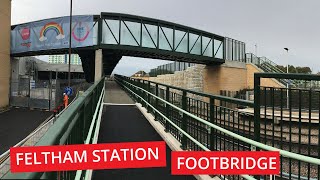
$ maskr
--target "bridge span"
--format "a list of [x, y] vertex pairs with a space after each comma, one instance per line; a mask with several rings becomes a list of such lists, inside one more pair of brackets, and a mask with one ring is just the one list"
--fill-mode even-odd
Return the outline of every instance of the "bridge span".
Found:
[[[73, 18], [72, 39], [72, 52], [80, 55], [87, 81], [92, 82], [99, 79], [102, 74], [100, 67], [103, 67], [104, 75], [110, 75], [116, 65], [123, 56], [128, 56], [159, 59], [204, 64], [213, 64], [218, 65], [224, 63], [225, 59], [232, 60], [244, 60], [245, 56], [245, 43], [201, 30], [171, 22], [150, 18], [126, 14], [102, 12], [100, 15], [82, 16], [76, 16]], [[21, 24], [12, 26], [11, 37], [11, 56], [14, 57], [57, 54], [65, 54], [68, 52], [69, 22], [69, 17], [54, 18]]]

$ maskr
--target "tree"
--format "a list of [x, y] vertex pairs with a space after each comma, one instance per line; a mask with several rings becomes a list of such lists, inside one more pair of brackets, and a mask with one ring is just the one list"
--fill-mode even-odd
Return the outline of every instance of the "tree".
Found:
[[[310, 74], [312, 73], [312, 69], [311, 71], [310, 67], [298, 67], [300, 66], [294, 67], [293, 65], [289, 65], [289, 73], [297, 73]], [[286, 66], [278, 65], [277, 64], [277, 68], [278, 68], [284, 72], [287, 72], [287, 68]]]
[[312, 73], [312, 69], [311, 71], [310, 67], [296, 67], [296, 68], [298, 72], [298, 73], [311, 74]]

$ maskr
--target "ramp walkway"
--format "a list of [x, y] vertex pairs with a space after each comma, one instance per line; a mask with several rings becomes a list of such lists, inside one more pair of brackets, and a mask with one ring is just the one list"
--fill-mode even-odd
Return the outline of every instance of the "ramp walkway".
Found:
[[27, 136], [43, 122], [53, 113], [48, 111], [32, 110], [22, 108], [16, 109], [18, 108], [14, 108], [2, 113], [0, 113], [0, 154], [1, 154], [8, 150], [8, 149], [16, 144]]
[[[105, 143], [128, 142], [160, 141], [162, 139], [158, 133], [153, 128], [137, 107], [134, 105], [121, 105], [120, 102], [126, 104], [134, 104], [134, 102], [120, 87], [116, 82], [110, 81], [106, 81], [106, 103], [114, 103], [118, 105], [107, 104], [104, 108], [104, 111], [99, 134], [98, 143]], [[93, 179], [114, 179], [112, 180], [121, 179], [135, 180], [148, 179], [167, 179], [165, 180], [175, 179], [179, 180], [186, 179], [196, 179], [192, 176], [175, 176], [171, 175], [171, 150], [167, 145], [166, 149], [167, 159], [167, 167], [159, 168], [122, 169], [100, 170], [93, 171]]]

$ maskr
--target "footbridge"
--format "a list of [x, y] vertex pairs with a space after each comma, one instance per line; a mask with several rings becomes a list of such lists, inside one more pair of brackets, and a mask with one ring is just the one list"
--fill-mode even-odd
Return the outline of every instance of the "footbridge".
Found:
[[[87, 81], [92, 82], [99, 79], [102, 73], [100, 67], [103, 67], [104, 75], [110, 75], [116, 65], [123, 56], [128, 56], [159, 59], [204, 64], [221, 64], [225, 62], [225, 59], [232, 60], [245, 59], [245, 44], [241, 42], [215, 34], [190, 27], [166, 21], [150, 18], [126, 14], [112, 13], [103, 13], [99, 15], [83, 16], [74, 16], [72, 20], [72, 30], [71, 34], [72, 52], [80, 55]], [[46, 19], [12, 26], [11, 39], [11, 57], [58, 54], [66, 54], [68, 51], [70, 34], [69, 36], [70, 17], [60, 17], [58, 18]]]
[[[312, 89], [288, 89], [282, 88], [264, 87], [260, 85], [262, 80], [268, 78], [274, 78], [311, 81], [320, 81], [320, 77], [315, 75], [264, 73], [257, 73], [254, 78], [255, 84], [255, 101], [250, 101], [199, 92], [159, 83], [116, 75], [113, 81], [101, 79], [80, 95], [57, 117], [52, 125], [36, 144], [35, 146], [73, 144], [85, 144], [165, 140], [167, 144], [167, 168], [162, 168], [103, 170], [68, 171], [64, 172], [5, 173], [3, 178], [24, 179], [37, 179], [41, 178], [58, 179], [152, 179], [211, 179], [215, 178], [222, 179], [320, 179], [320, 173], [319, 123], [320, 107], [320, 92]], [[266, 176], [252, 176], [246, 175], [234, 176], [230, 175], [226, 176], [221, 175], [173, 176], [170, 172], [170, 151], [186, 151], [184, 150], [205, 151], [280, 151], [280, 174], [274, 177]], [[0, 162], [8, 162], [8, 156], [1, 155]]]

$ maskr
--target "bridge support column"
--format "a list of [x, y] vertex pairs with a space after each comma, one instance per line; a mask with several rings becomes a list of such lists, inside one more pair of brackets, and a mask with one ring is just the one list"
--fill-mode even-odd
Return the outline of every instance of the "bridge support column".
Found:
[[1, 10], [0, 17], [1, 26], [0, 31], [0, 58], [1, 62], [0, 71], [0, 95], [1, 93], [0, 100], [0, 108], [4, 107], [9, 105], [9, 98], [10, 76], [11, 69], [10, 60], [10, 42], [11, 20], [11, 16], [10, 18], [11, 10], [11, 1], [9, 0], [1, 0], [0, 3], [0, 12]]
[[95, 72], [94, 81], [96, 82], [100, 80], [102, 76], [103, 72], [103, 53], [102, 49], [99, 49], [95, 51]]

